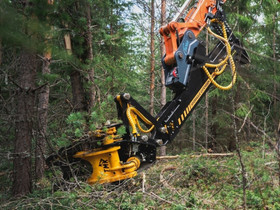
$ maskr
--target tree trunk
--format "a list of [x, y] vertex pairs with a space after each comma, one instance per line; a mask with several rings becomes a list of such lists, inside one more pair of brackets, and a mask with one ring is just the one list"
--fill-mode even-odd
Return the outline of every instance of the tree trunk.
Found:
[[151, 3], [151, 31], [150, 52], [151, 56], [150, 61], [150, 98], [150, 114], [153, 115], [154, 113], [154, 100], [155, 82], [155, 72], [154, 74], [155, 66], [155, 39], [154, 35], [155, 19], [155, 15], [154, 0], [152, 0]]
[[89, 80], [90, 84], [89, 93], [89, 111], [94, 106], [96, 93], [95, 89], [94, 76], [94, 69], [92, 65], [93, 59], [93, 48], [92, 37], [93, 39], [91, 28], [92, 21], [91, 16], [91, 8], [89, 3], [88, 6], [86, 10], [87, 26], [87, 30], [86, 39], [88, 50], [88, 54], [87, 56], [90, 63], [90, 67], [88, 71]]
[[[45, 164], [46, 144], [47, 120], [49, 103], [49, 98], [50, 88], [48, 83], [47, 85], [46, 85], [40, 89], [40, 91], [38, 95], [38, 136], [36, 140], [35, 157], [35, 177], [37, 180], [41, 179], [44, 175], [46, 163]], [[50, 74], [50, 62], [52, 55], [51, 48], [48, 46], [44, 56], [42, 67], [42, 75]], [[48, 0], [48, 4], [52, 5], [54, 3], [53, 0]], [[50, 34], [46, 35], [47, 40], [52, 38]], [[46, 43], [48, 45], [48, 40]]]
[[[247, 140], [248, 142], [251, 141], [251, 118], [252, 117], [248, 116], [247, 123]], [[248, 88], [247, 95], [248, 107], [251, 107], [250, 96], [250, 92]]]
[[[208, 116], [209, 110], [209, 101], [208, 92], [206, 92], [205, 101], [205, 148], [207, 153], [208, 149], [208, 141], [209, 143], [208, 135], [209, 131], [208, 130], [209, 124], [208, 120], [209, 122], [209, 114]], [[209, 42], [208, 39], [208, 30], [206, 33], [206, 55], [208, 55]]]
[[[165, 77], [164, 69], [165, 68], [161, 67], [161, 94], [160, 101], [161, 109], [166, 103], [166, 94]], [[161, 26], [167, 25], [166, 24], [166, 0], [161, 0]], [[161, 36], [161, 57], [163, 57], [165, 53], [165, 49], [164, 42], [163, 38]], [[165, 156], [166, 154], [166, 146], [161, 146], [160, 149], [160, 154], [161, 156]]]
[[276, 62], [276, 26], [277, 28], [276, 22], [277, 12], [276, 15], [273, 15], [273, 21], [274, 25], [273, 34], [272, 46], [273, 52], [273, 60], [274, 58], [273, 65], [273, 95], [272, 93], [273, 99], [273, 107], [275, 115], [274, 125], [276, 129], [277, 127], [277, 116], [279, 116], [279, 111], [277, 97], [277, 79], [276, 81], [277, 76], [276, 69], [277, 71]]
[[71, 81], [72, 93], [73, 99], [72, 104], [73, 102], [74, 111], [78, 111], [76, 112], [82, 111], [86, 111], [87, 109], [85, 99], [85, 94], [82, 83], [81, 78], [81, 73], [75, 70], [71, 73], [70, 77]]
[[68, 54], [72, 54], [72, 49], [71, 40], [70, 33], [69, 35], [68, 33], [64, 35], [64, 40], [65, 48]]
[[[44, 156], [46, 152], [46, 140], [47, 122], [47, 118], [49, 103], [49, 96], [50, 88], [48, 84], [46, 85], [40, 89], [40, 91], [38, 95], [38, 134], [39, 134], [36, 140], [35, 161], [35, 176], [37, 180], [42, 178], [44, 174], [45, 168], [45, 160]], [[50, 74], [50, 60], [46, 58], [43, 61], [42, 73], [43, 75], [48, 74]]]
[[192, 117], [193, 123], [192, 121], [193, 133], [192, 139], [193, 143], [193, 149], [195, 152], [196, 142], [196, 112], [197, 111], [193, 110]]
[[[233, 99], [234, 105], [233, 105], [234, 107], [239, 103], [240, 99], [240, 91], [241, 93], [240, 88], [241, 90], [240, 86], [241, 84], [238, 80], [236, 83], [236, 91], [234, 91], [234, 95], [235, 94]], [[233, 151], [239, 148], [236, 147], [239, 145], [237, 145], [235, 140], [233, 139], [235, 138], [230, 138], [229, 143], [228, 149], [229, 151]], [[239, 127], [239, 123], [238, 121], [234, 121], [234, 125], [235, 123], [237, 127]], [[235, 131], [233, 130], [232, 136], [235, 136]], [[233, 112], [233, 115], [235, 115], [235, 112]], [[236, 109], [232, 110], [235, 111], [235, 110]]]
[[0, 38], [0, 66], [2, 63], [2, 40]]
[[35, 86], [36, 68], [36, 55], [26, 51], [22, 51], [19, 58], [18, 75], [18, 84], [21, 88], [17, 92], [16, 98], [17, 100], [17, 110], [16, 121], [15, 126], [16, 126], [14, 154], [14, 177], [13, 194], [16, 196], [20, 196], [25, 195], [31, 192], [32, 185], [31, 164], [31, 151], [32, 129], [32, 121], [34, 110], [34, 102], [35, 96], [33, 90]]
[[278, 181], [280, 186], [280, 120], [279, 122], [278, 128], [277, 130], [277, 134], [278, 134], [276, 138], [277, 138], [276, 150], [277, 154], [278, 164]]
[[[79, 71], [73, 70], [73, 71], [70, 75], [71, 84], [72, 90], [72, 97], [73, 97], [72, 101], [74, 109], [74, 111], [86, 111], [87, 109], [86, 103], [85, 100], [85, 94], [82, 83], [81, 79], [81, 75]], [[65, 34], [64, 38], [65, 46], [66, 51], [67, 49], [68, 54], [72, 54], [72, 47], [70, 34]]]
[[209, 114], [208, 116], [209, 110], [209, 101], [208, 92], [206, 92], [205, 101], [205, 148], [207, 153], [208, 149], [208, 145], [209, 141], [208, 137], [209, 131], [208, 132], [209, 122]]
[[[166, 94], [165, 77], [164, 69], [165, 68], [161, 67], [161, 99], [160, 97], [161, 109], [166, 103]], [[166, 0], [161, 0], [161, 26], [163, 26], [167, 24], [166, 21]], [[165, 49], [164, 42], [163, 38], [161, 36], [161, 57], [163, 57], [165, 53]]]
[[[233, 134], [236, 147], [236, 150], [240, 164], [241, 168], [242, 181], [243, 199], [242, 197], [243, 203], [242, 205], [244, 210], [248, 209], [247, 208], [247, 196], [246, 192], [247, 180], [247, 174], [246, 169], [242, 155], [240, 147], [240, 143], [237, 132], [237, 124], [235, 116], [236, 108], [235, 104], [237, 103], [234, 100], [233, 93], [232, 91], [231, 100], [232, 104], [233, 122]], [[239, 89], [237, 89], [237, 92], [239, 92]]]
[[217, 107], [218, 103], [217, 100], [218, 102], [217, 96], [213, 96], [213, 97], [210, 103], [211, 103], [211, 119], [213, 120], [213, 124], [212, 122], [210, 129], [211, 135], [211, 143], [210, 147], [213, 151], [215, 149], [217, 133], [217, 130], [218, 126], [216, 122], [215, 123], [215, 119], [217, 116]]

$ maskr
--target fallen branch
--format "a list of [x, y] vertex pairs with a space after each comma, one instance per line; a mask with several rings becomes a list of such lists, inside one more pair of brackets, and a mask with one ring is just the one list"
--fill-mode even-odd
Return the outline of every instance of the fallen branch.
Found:
[[265, 166], [274, 165], [272, 164], [277, 164], [277, 161], [271, 161], [273, 162], [269, 162], [265, 163]]
[[162, 156], [156, 157], [157, 160], [166, 159], [176, 159], [180, 156], [178, 155], [174, 156]]
[[146, 177], [145, 173], [143, 171], [142, 176], [142, 192], [145, 193], [145, 189]]
[[170, 204], [175, 205], [173, 202], [168, 200], [164, 199], [152, 192], [150, 193], [148, 193], [146, 194], [154, 197], [157, 198], [157, 199]]
[[[204, 153], [206, 154], [193, 155], [189, 156], [192, 158], [203, 157], [221, 157], [234, 156], [234, 153]], [[156, 157], [157, 160], [170, 159], [175, 159], [179, 158], [179, 155], [175, 155], [177, 156], [162, 156]]]
[[206, 153], [204, 154], [197, 155], [193, 155], [189, 156], [192, 158], [203, 157], [223, 157], [234, 156], [234, 153]]

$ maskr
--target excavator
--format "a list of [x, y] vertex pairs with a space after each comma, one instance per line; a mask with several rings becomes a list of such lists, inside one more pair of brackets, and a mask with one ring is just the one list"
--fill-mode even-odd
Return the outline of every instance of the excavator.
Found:
[[[226, 0], [187, 0], [171, 22], [160, 28], [160, 33], [163, 38], [166, 52], [162, 59], [162, 64], [165, 74], [165, 85], [173, 91], [174, 98], [163, 107], [155, 117], [147, 111], [128, 93], [121, 93], [115, 97], [118, 116], [122, 123], [109, 124], [104, 127], [91, 132], [83, 139], [68, 147], [62, 148], [55, 154], [49, 156], [46, 161], [49, 166], [60, 166], [64, 178], [68, 179], [74, 175], [79, 175], [84, 168], [90, 165], [91, 169], [91, 175], [87, 180], [88, 184], [100, 183], [113, 183], [128, 179], [136, 176], [138, 170], [156, 161], [156, 148], [168, 144], [175, 138], [183, 124], [188, 118], [205, 93], [206, 93], [212, 85], [222, 90], [230, 90], [237, 79], [236, 64], [243, 65], [250, 62], [249, 56], [237, 37], [233, 33], [227, 21], [223, 6]], [[203, 29], [216, 38], [218, 44], [207, 54], [205, 43], [198, 38]], [[227, 70], [231, 76], [231, 82], [227, 85], [222, 85], [217, 82], [217, 78]], [[78, 168], [75, 173], [72, 167], [75, 163]], [[185, 18], [181, 17], [186, 13]]]

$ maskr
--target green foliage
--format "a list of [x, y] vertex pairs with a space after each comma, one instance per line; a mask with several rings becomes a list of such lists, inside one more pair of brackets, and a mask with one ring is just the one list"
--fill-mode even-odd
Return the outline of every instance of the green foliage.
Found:
[[74, 136], [78, 138], [82, 136], [87, 126], [85, 118], [85, 113], [77, 112], [75, 113], [71, 113], [66, 120], [67, 124], [69, 125], [69, 129], [66, 132], [70, 134], [70, 136], [72, 132], [74, 132]]
[[[128, 16], [133, 1], [99, 0], [95, 1], [83, 0], [54, 1], [54, 5], [48, 5], [46, 1], [32, 0], [32, 6], [24, 9], [22, 4], [15, 1], [2, 0], [0, 6], [0, 49], [2, 53], [0, 79], [1, 88], [0, 153], [12, 152], [12, 143], [15, 136], [14, 126], [15, 106], [14, 96], [18, 91], [16, 76], [17, 49], [31, 50], [41, 58], [47, 48], [52, 50], [51, 74], [37, 74], [37, 86], [50, 84], [50, 98], [47, 137], [56, 149], [69, 145], [71, 141], [80, 139], [87, 132], [103, 127], [106, 121], [118, 122], [113, 98], [120, 92], [128, 92], [147, 109], [149, 104], [149, 70], [150, 54], [148, 45], [150, 37], [147, 27], [149, 20], [149, 8], [147, 2], [137, 2], [141, 12]], [[169, 162], [179, 168], [174, 173], [163, 172], [164, 164], [148, 171], [147, 192], [141, 192], [141, 177], [128, 181], [129, 185], [108, 191], [106, 187], [99, 185], [92, 187], [82, 183], [80, 189], [72, 189], [67, 192], [61, 189], [51, 194], [52, 177], [34, 184], [34, 191], [27, 199], [3, 204], [5, 209], [28, 208], [62, 208], [83, 209], [85, 203], [91, 208], [106, 209], [148, 209], [152, 208], [171, 209], [241, 208], [241, 184], [240, 165], [235, 157], [224, 160], [215, 160], [202, 158], [194, 159], [186, 155], [180, 157], [178, 162]], [[254, 107], [247, 120], [262, 129], [264, 126], [271, 137], [279, 117], [279, 102], [280, 76], [278, 66], [279, 62], [272, 59], [274, 55], [279, 61], [279, 18], [280, 4], [276, 1], [238, 1], [234, 0], [225, 4], [228, 21], [234, 30], [235, 35], [243, 42], [244, 47], [250, 49], [251, 65], [238, 69], [238, 82], [230, 94], [211, 87], [209, 93], [209, 115], [210, 123], [208, 136], [216, 151], [226, 151], [234, 137], [233, 117], [237, 117], [236, 122], [238, 129], [253, 105]], [[280, 209], [279, 192], [272, 180], [276, 179], [273, 172], [277, 170], [276, 165], [267, 166], [266, 163], [273, 162], [275, 158], [270, 155], [263, 160], [260, 156], [263, 138], [247, 122], [237, 137], [254, 149], [254, 154], [243, 152], [248, 170], [248, 208], [263, 208]], [[79, 73], [87, 104], [89, 94], [96, 94], [95, 106], [86, 112], [74, 112], [72, 101], [71, 74], [76, 71]], [[196, 139], [199, 150], [205, 146], [205, 103], [204, 98], [196, 108]], [[10, 192], [12, 177], [12, 161], [4, 159], [0, 166], [0, 173], [5, 172], [0, 177], [1, 192]], [[156, 99], [159, 99], [160, 91], [159, 73], [160, 67], [160, 38], [156, 38]], [[88, 57], [89, 48], [86, 44], [88, 28], [86, 12], [89, 7], [92, 21], [90, 30], [92, 34], [93, 60]], [[192, 126], [189, 119], [177, 140], [183, 140], [187, 147], [192, 137]], [[169, 21], [182, 1], [169, 1], [168, 12]], [[66, 34], [71, 36], [72, 52], [66, 52], [63, 39]], [[227, 85], [232, 79], [229, 70], [228, 73], [219, 77], [217, 81]], [[172, 148], [174, 153], [183, 148], [183, 144], [180, 142]], [[89, 80], [89, 72], [94, 68], [94, 81]], [[168, 184], [164, 185], [159, 176], [162, 172]], [[120, 135], [125, 134], [125, 126], [118, 129]], [[7, 200], [9, 196], [1, 193], [0, 200]], [[172, 94], [168, 91], [167, 99], [172, 99]], [[158, 102], [155, 110], [161, 109]], [[90, 92], [94, 82], [94, 93]], [[160, 28], [158, 20], [155, 27]], [[41, 62], [37, 71], [42, 68]], [[199, 38], [204, 39], [203, 33]]]
[[126, 129], [125, 126], [122, 126], [118, 128], [117, 133], [120, 135], [124, 135], [126, 133]]
[[68, 117], [66, 122], [70, 125], [73, 125], [75, 127], [80, 127], [84, 125], [85, 124], [85, 120], [83, 114], [84, 113], [78, 112], [74, 113], [71, 113]]
[[45, 34], [50, 33], [50, 26], [49, 28], [45, 21], [46, 16], [40, 11], [40, 6], [44, 5], [44, 12], [48, 13], [50, 11], [50, 7], [47, 6], [47, 1], [34, 1], [38, 7], [29, 7], [24, 9], [21, 3], [15, 3], [13, 4], [9, 1], [3, 0], [5, 1], [1, 1], [0, 8], [0, 39], [7, 45], [11, 47], [17, 48], [21, 47], [29, 51], [42, 53], [45, 48], [44, 38]]
[[[127, 180], [120, 185], [102, 185], [98, 184], [91, 186], [84, 183], [80, 183], [80, 188], [73, 188], [71, 191], [60, 189], [51, 194], [51, 185], [49, 181], [45, 180], [40, 181], [32, 194], [25, 198], [20, 200], [7, 202], [2, 204], [2, 208], [26, 208], [30, 206], [34, 208], [47, 208], [54, 207], [64, 209], [64, 208], [87, 209], [114, 209], [118, 208], [125, 209], [148, 209], [152, 208], [161, 209], [236, 209], [241, 208], [242, 202], [242, 180], [240, 172], [240, 165], [237, 157], [211, 158], [204, 157], [192, 158], [190, 153], [182, 154], [177, 160], [163, 160], [159, 162], [152, 167], [145, 171], [146, 178], [145, 187], [145, 192], [142, 191], [142, 185], [143, 181], [140, 175], [130, 180]], [[247, 207], [250, 209], [260, 209], [265, 208], [274, 209], [278, 209], [280, 205], [280, 189], [274, 181], [278, 178], [277, 173], [273, 172], [277, 165], [273, 163], [274, 157], [270, 152], [264, 160], [256, 144], [253, 152], [242, 152], [247, 170]], [[174, 168], [168, 171], [167, 168]]]
[[[253, 25], [254, 21], [249, 15], [249, 17], [247, 16], [242, 15], [238, 14], [237, 15], [237, 19], [239, 22], [239, 27], [244, 28], [249, 28]], [[242, 38], [242, 35], [241, 36]]]
[[244, 118], [248, 115], [246, 114], [249, 114], [249, 108], [246, 104], [242, 103], [241, 104], [240, 103], [236, 109], [236, 116]]

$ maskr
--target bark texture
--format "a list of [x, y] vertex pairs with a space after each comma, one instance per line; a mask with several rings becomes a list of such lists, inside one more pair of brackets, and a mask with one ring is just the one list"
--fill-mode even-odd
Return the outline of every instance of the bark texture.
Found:
[[210, 130], [211, 132], [211, 140], [209, 146], [212, 150], [215, 150], [216, 144], [217, 133], [218, 125], [216, 121], [215, 123], [215, 120], [217, 116], [217, 112], [218, 100], [217, 96], [213, 96], [210, 103], [211, 105], [211, 118], [213, 121], [211, 124]]
[[92, 65], [93, 59], [93, 45], [92, 40], [93, 38], [91, 28], [92, 21], [91, 16], [91, 9], [89, 4], [86, 10], [87, 26], [87, 32], [86, 39], [88, 50], [88, 59], [90, 62], [90, 67], [88, 71], [88, 78], [90, 83], [89, 94], [89, 110], [94, 106], [96, 94], [95, 88], [94, 77], [94, 69]]
[[277, 132], [278, 136], [277, 134], [277, 139], [276, 150], [278, 158], [277, 157], [278, 161], [278, 181], [280, 186], [280, 120], [279, 122]]
[[[161, 109], [166, 103], [166, 93], [165, 78], [165, 74], [164, 69], [165, 68], [161, 67], [161, 99], [160, 97]], [[167, 24], [166, 21], [166, 0], [161, 0], [161, 26], [163, 26]], [[163, 38], [161, 36], [161, 57], [163, 57], [165, 53], [165, 49], [164, 42]]]
[[209, 133], [208, 129], [209, 127], [209, 101], [208, 92], [206, 92], [205, 97], [205, 146], [206, 152], [208, 152], [209, 142], [209, 137], [208, 139]]
[[151, 56], [150, 61], [150, 98], [150, 114], [153, 115], [154, 111], [154, 100], [155, 82], [155, 44], [154, 30], [155, 26], [155, 13], [154, 0], [152, 0], [151, 3], [151, 28], [150, 33], [151, 37], [150, 46], [150, 52]]
[[192, 135], [193, 133], [192, 137], [193, 149], [195, 152], [196, 144], [196, 110], [193, 110], [192, 116], [193, 118], [192, 125], [193, 131]]
[[[84, 91], [80, 72], [74, 69], [70, 76], [72, 91], [72, 100], [74, 111], [86, 111], [87, 109], [87, 107], [85, 97], [85, 91]], [[65, 48], [67, 50], [68, 54], [72, 54], [72, 47], [71, 38], [70, 34], [65, 34], [64, 38]]]
[[[161, 94], [160, 101], [161, 109], [166, 103], [166, 94], [165, 77], [164, 69], [165, 68], [161, 67]], [[167, 25], [166, 24], [166, 0], [161, 0], [161, 26]], [[165, 53], [165, 49], [164, 42], [163, 38], [161, 36], [161, 57], [163, 57]], [[161, 146], [160, 149], [160, 154], [161, 156], [165, 156], [166, 154], [166, 146]]]
[[[209, 131], [208, 132], [209, 128], [209, 101], [208, 92], [206, 92], [205, 101], [205, 148], [207, 153], [208, 149], [208, 145], [209, 141], [208, 137]], [[209, 46], [208, 32], [208, 30], [206, 33], [206, 53], [208, 56]]]
[[2, 40], [0, 38], [0, 66], [2, 63]]
[[[49, 103], [49, 98], [50, 88], [48, 84], [46, 85], [40, 89], [40, 91], [38, 95], [38, 136], [36, 140], [35, 161], [35, 175], [36, 179], [39, 179], [43, 177], [45, 169], [45, 164], [46, 142], [47, 120], [47, 119]], [[43, 61], [42, 74], [50, 74], [50, 62], [48, 59], [44, 59]]]
[[[273, 76], [274, 74], [273, 81], [273, 104], [274, 112], [276, 112], [276, 116], [279, 116], [278, 110], [279, 112], [279, 107], [277, 110], [278, 105], [277, 96], [277, 79], [276, 81], [277, 76], [277, 72], [276, 55], [276, 27], [277, 27], [276, 23], [277, 13], [274, 17], [273, 15], [273, 21], [274, 25], [273, 34], [272, 46], [273, 54]], [[275, 119], [275, 127], [277, 128], [278, 119]]]
[[79, 71], [74, 70], [70, 76], [71, 81], [72, 93], [73, 99], [72, 104], [73, 102], [74, 111], [86, 111], [87, 109], [85, 98], [85, 94], [82, 83], [81, 79], [81, 75]]
[[17, 99], [17, 112], [15, 125], [16, 125], [15, 141], [14, 156], [14, 177], [13, 194], [16, 196], [20, 196], [25, 195], [31, 192], [32, 187], [31, 164], [31, 151], [32, 129], [32, 120], [34, 112], [34, 102], [35, 96], [34, 92], [36, 71], [36, 55], [26, 51], [22, 51], [19, 57], [18, 74], [18, 84], [21, 88], [18, 88], [16, 99]]

